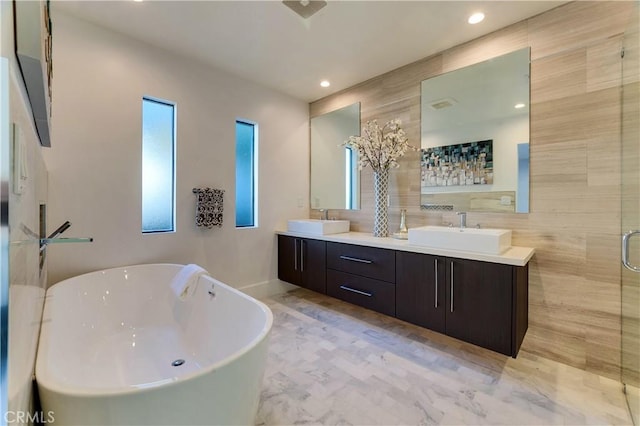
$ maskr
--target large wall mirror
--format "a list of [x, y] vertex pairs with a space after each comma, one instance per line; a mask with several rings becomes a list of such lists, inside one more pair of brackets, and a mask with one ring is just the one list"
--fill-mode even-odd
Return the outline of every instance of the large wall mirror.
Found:
[[422, 81], [421, 90], [421, 205], [423, 209], [434, 210], [509, 212], [525, 213], [529, 211], [529, 102], [530, 48], [525, 48], [493, 59]]
[[312, 118], [310, 125], [311, 129], [310, 200], [311, 207], [315, 209], [359, 209], [360, 199], [360, 174], [358, 168], [357, 152], [341, 145], [350, 136], [360, 134], [360, 103], [356, 103], [337, 110]]

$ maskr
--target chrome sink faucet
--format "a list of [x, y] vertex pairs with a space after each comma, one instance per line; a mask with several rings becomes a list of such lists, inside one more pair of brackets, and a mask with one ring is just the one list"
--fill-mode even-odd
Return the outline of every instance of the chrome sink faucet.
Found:
[[319, 209], [319, 210], [321, 214], [321, 219], [324, 220], [329, 220], [329, 209]]
[[460, 218], [460, 228], [466, 228], [466, 217], [467, 213], [465, 212], [457, 212], [457, 214]]

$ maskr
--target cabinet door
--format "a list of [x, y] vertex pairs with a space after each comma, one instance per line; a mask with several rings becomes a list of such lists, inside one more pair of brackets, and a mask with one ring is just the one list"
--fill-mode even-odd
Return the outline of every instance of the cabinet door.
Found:
[[447, 258], [447, 272], [446, 334], [451, 336], [511, 356], [512, 296], [513, 266], [507, 265]]
[[307, 239], [300, 239], [298, 248], [299, 252], [299, 260], [301, 275], [301, 280], [300, 285], [311, 290], [326, 294], [326, 242], [317, 240]]
[[300, 281], [300, 274], [298, 264], [298, 243], [299, 239], [282, 235], [278, 235], [278, 278], [281, 280], [289, 283], [298, 285]]
[[396, 256], [396, 317], [405, 321], [439, 332], [445, 333], [446, 269], [445, 258], [428, 255], [397, 251]]

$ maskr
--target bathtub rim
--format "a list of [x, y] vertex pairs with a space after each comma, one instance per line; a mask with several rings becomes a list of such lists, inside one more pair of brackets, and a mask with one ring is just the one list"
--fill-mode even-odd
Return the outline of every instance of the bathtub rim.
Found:
[[[267, 305], [235, 288], [216, 279], [207, 272], [206, 276], [216, 283], [227, 287], [232, 293], [249, 300], [257, 305], [259, 309], [266, 314], [266, 322], [254, 339], [248, 344], [231, 355], [198, 371], [182, 376], [177, 379], [170, 379], [147, 387], [130, 387], [98, 389], [88, 389], [59, 384], [54, 380], [47, 380], [46, 374], [44, 383], [40, 380], [38, 371], [46, 367], [40, 367], [41, 363], [47, 363], [46, 359], [41, 361], [40, 345], [43, 334], [41, 329], [38, 344], [34, 372], [35, 380], [38, 388], [42, 387], [51, 392], [77, 397], [88, 397], [123, 396], [176, 385], [202, 377], [236, 361], [252, 350], [269, 337], [273, 323], [273, 313]], [[59, 285], [75, 279], [105, 272], [137, 267], [166, 266], [186, 266], [182, 264], [166, 263], [154, 263], [152, 264], [136, 264], [99, 270], [78, 275], [58, 282], [48, 288], [45, 294], [45, 305], [43, 311], [44, 316], [49, 290]]]

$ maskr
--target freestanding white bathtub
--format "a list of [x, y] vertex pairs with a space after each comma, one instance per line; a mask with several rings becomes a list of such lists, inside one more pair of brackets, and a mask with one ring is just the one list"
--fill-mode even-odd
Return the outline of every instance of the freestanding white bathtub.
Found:
[[156, 264], [112, 269], [90, 273], [59, 282], [47, 291], [36, 368], [36, 376], [43, 412], [51, 412], [57, 425], [187, 425], [254, 424], [266, 360], [268, 340], [273, 318], [270, 309], [260, 302], [208, 276], [200, 276], [193, 294], [186, 300], [179, 300], [170, 287], [171, 280], [184, 265]]

